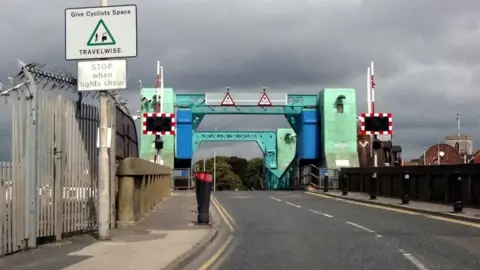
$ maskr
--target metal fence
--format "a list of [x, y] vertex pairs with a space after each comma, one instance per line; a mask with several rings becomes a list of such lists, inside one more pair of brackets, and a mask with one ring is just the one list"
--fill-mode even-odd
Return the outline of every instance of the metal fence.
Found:
[[317, 167], [312, 164], [303, 166], [300, 170], [300, 184], [303, 185], [313, 184], [323, 189], [324, 185], [325, 176], [328, 175], [328, 185], [329, 189], [339, 189], [339, 181], [340, 171], [337, 169], [330, 169]]
[[176, 190], [190, 190], [195, 187], [194, 181], [192, 181], [194, 177], [194, 174], [190, 168], [185, 168], [183, 169], [178, 169], [172, 170], [173, 182], [173, 189]]
[[[95, 230], [97, 222], [97, 174], [98, 168], [97, 131], [99, 114], [96, 107], [70, 100], [58, 93], [43, 91], [38, 91], [35, 97], [38, 104], [36, 114], [32, 113], [33, 99], [22, 97], [13, 101], [12, 138], [12, 162], [1, 162], [0, 177], [0, 256], [37, 245], [30, 243], [31, 239], [54, 237], [58, 240], [67, 234]], [[115, 218], [115, 195], [116, 191], [115, 176], [116, 165], [114, 157], [111, 164], [112, 222]], [[110, 151], [115, 157], [115, 133], [113, 133]], [[114, 129], [115, 110], [113, 108], [111, 124]], [[31, 128], [36, 125], [37, 129]]]

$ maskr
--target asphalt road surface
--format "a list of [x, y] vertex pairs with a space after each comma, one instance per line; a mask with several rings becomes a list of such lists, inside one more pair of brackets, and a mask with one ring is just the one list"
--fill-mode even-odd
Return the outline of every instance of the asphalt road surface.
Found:
[[424, 215], [393, 211], [351, 203], [339, 200], [310, 195], [297, 191], [285, 192], [253, 191], [251, 192], [218, 192], [214, 195], [234, 220], [233, 239], [218, 268], [227, 270], [282, 269], [304, 270], [309, 269], [355, 270], [359, 269], [380, 270], [411, 269], [480, 270], [480, 226], [474, 227], [432, 218]]

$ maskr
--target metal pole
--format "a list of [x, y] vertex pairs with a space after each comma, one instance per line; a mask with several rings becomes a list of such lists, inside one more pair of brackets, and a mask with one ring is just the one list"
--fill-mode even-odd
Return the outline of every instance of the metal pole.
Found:
[[216, 152], [217, 151], [213, 150], [212, 151], [214, 155], [214, 158], [213, 163], [214, 161], [213, 168], [213, 190], [215, 193], [216, 189]]
[[[108, 93], [105, 91], [100, 91], [100, 113], [99, 148], [98, 167], [99, 165], [98, 180], [99, 199], [98, 206], [98, 238], [101, 240], [110, 240], [110, 235], [109, 223], [110, 215], [110, 193], [109, 160], [108, 147], [107, 143], [108, 139]], [[107, 0], [100, 0], [100, 5], [104, 7], [108, 5]]]
[[206, 171], [206, 160], [204, 157], [203, 162], [203, 171]]
[[[163, 103], [163, 67], [161, 67], [160, 62], [161, 61], [157, 61], [157, 74], [156, 81], [157, 79], [156, 86], [156, 96], [155, 94], [156, 99], [156, 103], [154, 107], [154, 111], [158, 113], [162, 113], [164, 112]], [[155, 157], [155, 163], [163, 165], [162, 151], [161, 149], [157, 149], [157, 153]], [[157, 135], [160, 139], [161, 142], [163, 139], [161, 135]]]

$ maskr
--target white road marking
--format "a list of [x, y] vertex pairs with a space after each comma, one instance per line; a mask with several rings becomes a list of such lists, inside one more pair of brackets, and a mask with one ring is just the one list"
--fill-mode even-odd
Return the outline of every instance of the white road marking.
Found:
[[375, 233], [376, 232], [372, 230], [367, 228], [355, 223], [351, 222], [345, 222], [348, 224], [363, 230], [371, 233]]
[[277, 198], [273, 197], [269, 197], [270, 199], [277, 200], [275, 201], [281, 202], [281, 200]]
[[324, 213], [314, 210], [310, 209], [308, 210], [311, 211], [313, 213], [325, 216], [331, 218], [334, 216]]
[[351, 222], [345, 222], [348, 224], [363, 230], [374, 234], [377, 235], [375, 236], [379, 238], [383, 237], [381, 235], [376, 233], [376, 232], [372, 230], [355, 223]]
[[424, 265], [414, 256], [410, 253], [402, 249], [399, 249], [399, 250], [406, 259], [407, 259], [420, 270], [428, 270], [428, 268]]
[[302, 208], [300, 207], [302, 206], [298, 205], [288, 202], [286, 202], [286, 204], [299, 208]]
[[227, 198], [231, 199], [250, 199], [253, 197], [249, 196], [234, 196], [230, 197]]

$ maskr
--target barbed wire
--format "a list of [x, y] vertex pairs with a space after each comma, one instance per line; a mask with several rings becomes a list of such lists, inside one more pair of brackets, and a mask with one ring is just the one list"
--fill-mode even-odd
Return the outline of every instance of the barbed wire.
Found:
[[[47, 68], [46, 65], [33, 62], [34, 63], [26, 64], [20, 61], [19, 60], [20, 72], [16, 75], [16, 79], [24, 82], [16, 83], [15, 79], [10, 77], [8, 78], [12, 86], [8, 89], [2, 90], [3, 85], [0, 81], [0, 96], [7, 98], [13, 93], [19, 99], [23, 85], [29, 92], [27, 97], [31, 97], [31, 94], [28, 88], [28, 84], [32, 82], [27, 73], [31, 74], [31, 76], [36, 84], [44, 89], [50, 87], [53, 89], [57, 89], [69, 91], [73, 93], [79, 93], [77, 87], [77, 78], [68, 72], [65, 71], [59, 72]], [[128, 101], [121, 98], [117, 91], [108, 91], [108, 93], [111, 98], [118, 107], [127, 114], [131, 116], [132, 115], [127, 107]], [[82, 92], [82, 95], [90, 97], [97, 100], [100, 96], [99, 92], [93, 91], [91, 92]]]

